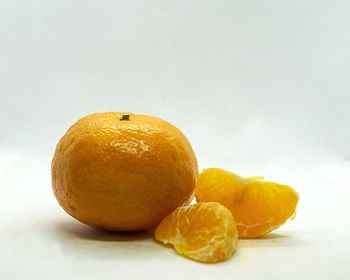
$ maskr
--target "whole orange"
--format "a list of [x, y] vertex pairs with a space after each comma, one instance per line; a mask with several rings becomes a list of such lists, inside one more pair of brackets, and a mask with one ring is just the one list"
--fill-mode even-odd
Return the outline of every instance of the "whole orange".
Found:
[[159, 224], [161, 220], [179, 206], [186, 204], [192, 199], [198, 170], [197, 160], [190, 144], [182, 132], [168, 122], [152, 116], [113, 112], [91, 114], [82, 118], [72, 125], [57, 145], [51, 166], [53, 191], [59, 203], [67, 213], [84, 223], [93, 226], [115, 231], [131, 231], [151, 228]]

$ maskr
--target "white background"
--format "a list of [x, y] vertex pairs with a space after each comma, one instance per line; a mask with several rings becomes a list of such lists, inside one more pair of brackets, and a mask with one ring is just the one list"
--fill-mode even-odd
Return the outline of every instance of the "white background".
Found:
[[[297, 279], [349, 279], [350, 189], [349, 181], [350, 171], [350, 1], [282, 1], [278, 0], [206, 1], [183, 0], [171, 1], [54, 1], [50, 0], [24, 1], [0, 0], [0, 279], [7, 279], [194, 279]], [[98, 111], [126, 111], [155, 115], [172, 122], [186, 134], [196, 151], [200, 167], [222, 167], [243, 175], [264, 175], [268, 179], [292, 185], [301, 196], [296, 219], [262, 240], [240, 241], [236, 254], [227, 262], [214, 265], [203, 265], [178, 256], [173, 250], [163, 248], [153, 241], [151, 232], [126, 236], [93, 230], [73, 220], [59, 208], [52, 194], [50, 179], [50, 163], [56, 143], [68, 127], [81, 116]]]

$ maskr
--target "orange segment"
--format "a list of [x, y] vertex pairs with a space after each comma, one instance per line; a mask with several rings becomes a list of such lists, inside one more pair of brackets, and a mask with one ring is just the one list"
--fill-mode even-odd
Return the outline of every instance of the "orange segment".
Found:
[[220, 204], [215, 202], [201, 203], [180, 207], [163, 219], [161, 223], [157, 228], [155, 234], [155, 239], [166, 244], [172, 244], [177, 252], [182, 255], [201, 262], [212, 263], [223, 261], [229, 258], [235, 250], [237, 242], [237, 231], [234, 219], [232, 213], [226, 208]]
[[237, 224], [238, 234], [240, 238], [253, 238], [261, 236], [277, 228], [284, 223], [295, 214], [295, 210], [299, 199], [297, 194], [290, 186], [269, 182], [263, 181], [261, 177], [244, 178], [219, 168], [210, 168], [205, 170], [199, 175], [195, 191], [196, 198], [198, 202], [216, 201], [230, 209], [234, 216]]

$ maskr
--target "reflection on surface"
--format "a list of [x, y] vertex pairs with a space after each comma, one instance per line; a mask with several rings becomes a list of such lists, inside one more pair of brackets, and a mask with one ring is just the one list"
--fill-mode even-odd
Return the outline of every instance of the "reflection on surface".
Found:
[[71, 222], [61, 222], [57, 223], [56, 228], [57, 233], [63, 236], [67, 237], [84, 239], [89, 240], [101, 241], [105, 241], [124, 242], [142, 240], [153, 239], [154, 230], [149, 230], [133, 232], [129, 233], [125, 232], [116, 232], [108, 231], [103, 229], [99, 229], [87, 226], [78, 222], [73, 221]]
[[52, 244], [58, 244], [65, 254], [69, 255], [82, 256], [86, 258], [113, 259], [114, 260], [131, 258], [136, 259], [142, 259], [169, 252], [163, 252], [154, 240], [154, 230], [141, 231], [130, 233], [118, 233], [90, 227], [69, 218], [60, 221], [41, 223], [41, 234], [46, 237], [43, 239]]
[[273, 232], [259, 238], [253, 239], [243, 239], [239, 240], [238, 247], [248, 248], [269, 247], [295, 247], [300, 245], [300, 240], [297, 240], [293, 235], [293, 233], [289, 234], [285, 234], [275, 233]]

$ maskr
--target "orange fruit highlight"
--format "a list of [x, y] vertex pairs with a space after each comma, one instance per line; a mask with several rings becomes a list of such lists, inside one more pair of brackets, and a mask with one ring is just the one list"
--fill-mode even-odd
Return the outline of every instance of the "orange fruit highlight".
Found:
[[289, 218], [294, 217], [297, 203], [299, 198], [297, 193], [290, 186], [264, 181], [258, 177], [244, 178], [219, 168], [210, 168], [204, 170], [198, 177], [195, 192], [196, 198], [198, 202], [216, 201], [227, 207], [233, 214], [237, 224], [238, 234], [240, 238], [255, 238], [263, 235], [277, 228], [286, 222]]
[[207, 202], [193, 205], [184, 206], [178, 208], [163, 220], [156, 229], [155, 235], [155, 239], [166, 244], [172, 244], [178, 253], [187, 257], [201, 262], [212, 263], [223, 261], [231, 257], [236, 248], [237, 240], [237, 231], [234, 219], [232, 213], [226, 208], [220, 204], [215, 202]]
[[159, 224], [164, 217], [180, 206], [188, 203], [193, 197], [193, 192], [198, 171], [197, 160], [190, 144], [182, 132], [168, 122], [155, 117], [128, 113], [109, 112], [92, 114], [82, 118], [72, 125], [57, 145], [51, 166], [53, 191], [59, 203], [67, 213], [84, 223], [93, 226], [115, 231], [133, 231], [151, 228]]

